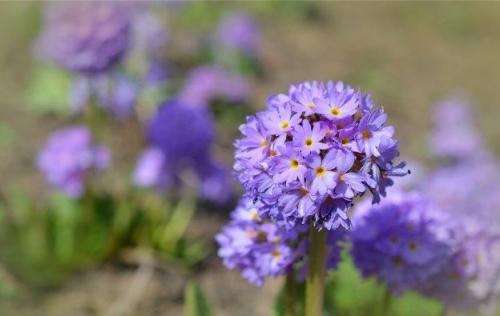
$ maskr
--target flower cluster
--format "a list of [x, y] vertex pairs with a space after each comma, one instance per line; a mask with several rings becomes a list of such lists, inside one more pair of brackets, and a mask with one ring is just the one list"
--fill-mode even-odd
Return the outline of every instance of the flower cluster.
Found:
[[471, 105], [462, 98], [456, 97], [449, 97], [436, 105], [436, 109], [434, 117], [434, 126], [431, 137], [431, 149], [440, 157], [456, 159], [464, 159], [473, 157], [479, 155], [484, 148], [482, 140], [473, 123]]
[[[241, 271], [242, 276], [251, 283], [261, 287], [267, 277], [274, 277], [287, 274], [296, 267], [301, 268], [304, 274], [307, 267], [308, 238], [307, 238], [308, 226], [300, 225], [291, 230], [287, 230], [275, 224], [268, 218], [260, 216], [259, 205], [244, 197], [240, 204], [232, 213], [231, 220], [216, 237], [220, 247], [218, 252], [227, 268]], [[346, 234], [339, 231], [330, 231], [328, 237], [327, 269], [334, 269], [340, 259], [340, 243]]]
[[244, 77], [227, 71], [223, 68], [218, 66], [201, 66], [190, 71], [185, 84], [179, 93], [179, 100], [189, 106], [208, 106], [214, 100], [221, 99], [236, 103], [244, 100], [248, 97], [249, 91], [248, 84]]
[[257, 24], [252, 17], [242, 13], [234, 12], [234, 13], [224, 16], [218, 27], [217, 34], [217, 41], [224, 46], [228, 48], [233, 49], [250, 56], [256, 55], [260, 38], [260, 33]]
[[83, 1], [81, 2], [70, 2], [54, 4], [48, 7], [45, 19], [45, 28], [40, 38], [39, 47], [42, 53], [66, 69], [85, 75], [93, 75], [105, 72], [115, 65], [124, 56], [129, 44], [130, 30], [129, 12], [126, 5], [114, 2], [89, 2]]
[[137, 185], [145, 187], [155, 187], [159, 189], [165, 189], [172, 186], [180, 180], [180, 175], [186, 170], [194, 171], [201, 181], [200, 186], [201, 195], [212, 200], [223, 201], [230, 197], [230, 183], [227, 173], [222, 166], [211, 157], [210, 150], [213, 142], [214, 132], [213, 122], [209, 112], [202, 109], [195, 109], [173, 100], [160, 105], [157, 111], [147, 125], [147, 136], [150, 147], [144, 152], [137, 165], [134, 176], [134, 181]]
[[500, 198], [498, 194], [500, 187], [500, 170], [496, 161], [490, 158], [471, 157], [472, 159], [461, 160], [455, 165], [440, 168], [430, 173], [421, 189], [440, 209], [454, 217], [459, 224], [457, 228], [457, 235], [460, 239], [460, 250], [445, 268], [438, 278], [423, 290], [424, 294], [437, 298], [454, 307], [467, 308], [488, 307], [500, 294]]
[[236, 161], [234, 167], [239, 180], [244, 186], [249, 195], [263, 204], [261, 211], [262, 215], [270, 216], [280, 224], [289, 227], [312, 220], [319, 228], [335, 229], [341, 226], [348, 228], [350, 224], [346, 211], [354, 199], [368, 190], [373, 193], [374, 201], [378, 201], [381, 195], [385, 195], [385, 188], [393, 183], [390, 177], [406, 174], [403, 163], [395, 165], [393, 161], [399, 154], [398, 149], [399, 143], [393, 137], [395, 128], [385, 125], [387, 117], [382, 108], [375, 108], [369, 95], [363, 95], [358, 91], [340, 82], [330, 82], [325, 84], [318, 82], [306, 82], [291, 86], [288, 94], [281, 94], [271, 97], [268, 102], [268, 109], [248, 118], [246, 123], [239, 128], [244, 137], [236, 142]]
[[393, 292], [398, 294], [406, 290], [419, 290], [436, 278], [457, 253], [458, 241], [455, 235], [454, 226], [450, 224], [448, 219], [419, 194], [415, 193], [401, 193], [391, 192], [390, 196], [378, 205], [373, 206], [367, 201], [362, 202], [356, 209], [353, 221], [353, 229], [351, 233], [352, 247], [352, 254], [356, 265], [364, 277], [376, 276], [379, 281], [386, 283]]
[[44, 175], [46, 179], [50, 184], [66, 193], [68, 195], [74, 197], [79, 197], [84, 193], [85, 187], [85, 175], [93, 169], [103, 170], [109, 165], [110, 155], [108, 149], [102, 146], [93, 144], [92, 135], [86, 127], [76, 126], [57, 131], [50, 136], [46, 144], [37, 156], [36, 163], [39, 169]]

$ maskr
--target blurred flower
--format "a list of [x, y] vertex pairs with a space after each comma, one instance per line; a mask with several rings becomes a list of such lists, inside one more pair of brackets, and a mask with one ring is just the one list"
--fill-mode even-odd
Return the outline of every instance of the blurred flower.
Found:
[[431, 139], [431, 148], [436, 154], [442, 157], [456, 159], [464, 159], [480, 155], [484, 153], [485, 148], [481, 137], [473, 123], [474, 119], [471, 105], [462, 98], [456, 97], [450, 97], [437, 104], [434, 113], [434, 127]]
[[153, 85], [153, 86], [164, 83], [169, 77], [169, 70], [167, 64], [162, 62], [156, 61], [152, 61], [149, 65], [149, 67], [143, 79], [146, 85]]
[[[216, 237], [219, 247], [218, 253], [227, 268], [239, 270], [244, 278], [251, 283], [258, 286], [262, 286], [266, 278], [284, 275], [292, 271], [294, 265], [303, 265], [307, 270], [306, 256], [308, 249], [307, 233], [308, 229], [306, 225], [300, 225], [291, 230], [286, 230], [275, 224], [266, 217], [261, 217], [258, 208], [260, 204], [255, 204], [249, 199], [243, 198], [240, 204], [231, 214], [231, 221], [223, 227], [221, 231]], [[328, 242], [327, 269], [334, 269], [340, 259], [340, 253], [341, 249], [339, 243], [344, 237], [343, 233], [331, 231], [328, 236]]]
[[440, 299], [451, 307], [460, 309], [471, 308], [487, 308], [493, 304], [500, 294], [500, 195], [500, 169], [497, 161], [489, 157], [480, 156], [461, 160], [453, 165], [439, 168], [429, 174], [426, 181], [421, 183], [421, 188], [439, 208], [455, 219], [459, 224], [457, 231], [457, 237], [461, 240], [459, 253], [447, 264], [438, 278], [423, 290], [424, 294]]
[[187, 79], [183, 87], [179, 93], [179, 100], [183, 103], [189, 106], [208, 106], [213, 101], [217, 99], [221, 99], [233, 102], [240, 102], [247, 98], [249, 94], [249, 87], [247, 81], [242, 77], [234, 73], [229, 72], [222, 68], [217, 66], [201, 66], [190, 71]]
[[139, 88], [138, 84], [126, 76], [118, 74], [112, 75], [103, 75], [90, 78], [86, 77], [80, 77], [76, 79], [73, 85], [70, 102], [74, 112], [78, 113], [83, 111], [89, 104], [90, 102], [94, 101], [96, 106], [103, 108], [110, 112], [116, 118], [121, 119], [125, 119], [131, 116], [134, 112], [139, 92]]
[[233, 49], [250, 56], [255, 56], [258, 49], [260, 38], [260, 34], [258, 26], [255, 20], [249, 15], [239, 12], [233, 12], [223, 17], [223, 18], [218, 27], [217, 34], [217, 39], [220, 44], [228, 48]]
[[390, 196], [377, 205], [370, 205], [369, 201], [364, 201], [356, 207], [353, 220], [353, 229], [351, 233], [352, 245], [352, 253], [356, 266], [361, 272], [364, 277], [375, 276], [379, 281], [387, 284], [391, 291], [398, 294], [407, 290], [418, 290], [428, 285], [432, 280], [438, 276], [457, 252], [458, 242], [454, 234], [454, 227], [447, 218], [420, 195], [416, 193], [401, 193], [391, 192]]
[[36, 158], [36, 163], [39, 169], [44, 175], [48, 183], [64, 192], [71, 197], [79, 197], [84, 193], [85, 187], [85, 178], [88, 173], [93, 170], [101, 170], [108, 167], [110, 160], [110, 152], [106, 147], [94, 144], [92, 138], [90, 131], [85, 127], [81, 126], [76, 126], [57, 131], [50, 136], [47, 142]]
[[385, 195], [385, 187], [392, 185], [391, 176], [399, 176], [407, 174], [403, 162], [395, 166], [393, 161], [399, 154], [397, 141], [393, 139], [394, 130], [393, 126], [385, 126], [387, 115], [380, 109], [374, 109], [369, 95], [364, 95], [341, 82], [330, 82], [326, 84], [315, 82], [306, 82], [291, 86], [288, 95], [281, 94], [270, 98], [267, 110], [247, 118], [247, 122], [239, 128], [244, 136], [236, 142], [236, 161], [234, 167], [239, 180], [251, 197], [262, 203], [261, 212], [279, 223], [288, 227], [313, 221], [318, 228], [335, 229], [339, 227], [349, 228], [350, 222], [346, 212], [354, 199], [368, 191], [372, 191], [375, 202], [379, 200], [379, 195]]
[[153, 187], [163, 190], [180, 181], [180, 177], [184, 171], [194, 171], [198, 178], [200, 195], [205, 198], [218, 202], [225, 202], [231, 193], [231, 189], [227, 173], [221, 165], [212, 158], [210, 150], [213, 143], [214, 131], [212, 118], [209, 112], [204, 109], [187, 107], [175, 99], [162, 104], [147, 125], [147, 136], [150, 147], [144, 152], [137, 165], [134, 175], [134, 181], [138, 186]]
[[42, 54], [67, 69], [85, 75], [94, 75], [105, 72], [117, 64], [124, 56], [129, 44], [129, 33], [130, 26], [129, 13], [126, 6], [116, 2], [84, 2], [74, 2], [54, 3], [49, 5], [46, 12], [44, 29], [37, 44]]

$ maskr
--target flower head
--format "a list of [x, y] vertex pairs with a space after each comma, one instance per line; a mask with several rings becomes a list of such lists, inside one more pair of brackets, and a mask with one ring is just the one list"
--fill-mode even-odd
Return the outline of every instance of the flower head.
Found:
[[[240, 204], [231, 214], [231, 221], [223, 227], [221, 231], [216, 237], [219, 247], [218, 253], [227, 268], [239, 270], [244, 278], [251, 283], [261, 287], [266, 278], [284, 275], [292, 271], [294, 267], [301, 269], [303, 274], [307, 270], [308, 234], [308, 227], [304, 225], [297, 226], [292, 230], [286, 230], [272, 222], [269, 218], [260, 215], [259, 205], [244, 197]], [[327, 269], [335, 269], [340, 259], [341, 246], [340, 242], [345, 238], [345, 233], [340, 231], [331, 231], [328, 236]]]
[[194, 172], [198, 181], [199, 193], [201, 197], [217, 202], [226, 202], [231, 194], [230, 180], [227, 172], [223, 166], [212, 158], [210, 151], [213, 141], [214, 129], [212, 119], [209, 112], [204, 109], [188, 107], [175, 100], [160, 105], [157, 111], [147, 125], [147, 134], [149, 146], [143, 153], [137, 163], [133, 178], [136, 185], [143, 187], [154, 187], [160, 190], [165, 190], [180, 182], [182, 173]]
[[45, 19], [45, 27], [39, 42], [42, 53], [66, 69], [85, 75], [93, 75], [105, 72], [111, 68], [122, 59], [129, 45], [130, 29], [130, 17], [126, 5], [114, 2], [68, 2], [49, 5]]
[[340, 226], [349, 228], [349, 219], [346, 212], [353, 200], [368, 191], [373, 192], [375, 202], [385, 193], [385, 187], [392, 185], [391, 177], [405, 174], [404, 163], [394, 165], [394, 160], [399, 154], [397, 141], [393, 138], [394, 128], [385, 125], [387, 116], [382, 109], [374, 108], [371, 99], [341, 82], [333, 83], [305, 82], [290, 86], [289, 94], [279, 94], [269, 98], [267, 110], [247, 118], [247, 122], [239, 128], [244, 137], [236, 141], [236, 161], [234, 167], [238, 178], [252, 198], [262, 203], [261, 212], [279, 223], [290, 227], [312, 221], [319, 227], [334, 229]]
[[409, 290], [418, 290], [428, 285], [432, 279], [436, 278], [449, 261], [457, 253], [458, 241], [454, 234], [454, 227], [447, 218], [420, 195], [416, 193], [402, 193], [394, 192], [378, 205], [372, 206], [366, 201], [359, 204], [355, 211], [351, 236], [353, 246], [352, 253], [356, 266], [361, 272], [364, 277], [374, 276], [381, 282], [386, 283], [393, 292], [400, 293]]
[[105, 147], [93, 143], [92, 137], [90, 132], [86, 127], [80, 126], [76, 126], [57, 131], [50, 136], [47, 142], [36, 158], [36, 163], [39, 169], [44, 175], [48, 183], [72, 197], [79, 197], [85, 192], [85, 179], [87, 174], [93, 170], [100, 170], [105, 169], [109, 165], [110, 155], [109, 150]]

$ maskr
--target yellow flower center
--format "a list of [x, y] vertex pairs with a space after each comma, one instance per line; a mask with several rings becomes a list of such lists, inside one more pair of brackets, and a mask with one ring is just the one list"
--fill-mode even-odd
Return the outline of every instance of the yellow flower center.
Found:
[[333, 116], [339, 116], [341, 114], [341, 110], [339, 108], [333, 107], [330, 111]]
[[298, 169], [300, 165], [298, 161], [295, 159], [294, 159], [290, 161], [291, 168], [294, 169]]
[[310, 110], [311, 109], [316, 107], [316, 105], [312, 103], [308, 103], [310, 104], [307, 104], [307, 106]]
[[409, 250], [414, 251], [416, 250], [417, 246], [418, 245], [414, 242], [410, 242], [408, 245]]
[[282, 256], [281, 252], [277, 251], [273, 251], [272, 256], [273, 258], [277, 259], [281, 257]]
[[341, 143], [344, 145], [348, 144], [350, 141], [347, 137], [345, 137], [341, 139]]
[[344, 174], [340, 174], [339, 179], [340, 181], [344, 182], [346, 178], [346, 175]]
[[326, 173], [326, 169], [321, 166], [317, 168], [316, 167], [316, 171], [315, 169], [316, 176], [324, 176]]
[[400, 256], [396, 256], [392, 258], [392, 263], [396, 266], [401, 266], [402, 264], [402, 258]]
[[369, 139], [371, 136], [371, 135], [370, 131], [366, 130], [365, 129], [362, 133], [362, 137], [365, 139]]
[[281, 122], [280, 126], [283, 130], [284, 129], [288, 128], [290, 124], [289, 123], [288, 121], [283, 121], [285, 122]]
[[312, 147], [313, 142], [312, 138], [306, 138], [305, 141], [305, 145], [310, 147], [311, 145]]
[[251, 211], [251, 215], [250, 216], [252, 220], [257, 220], [259, 218], [258, 211], [254, 209], [254, 210]]
[[309, 193], [309, 191], [305, 188], [303, 187], [299, 189], [301, 196], [307, 196]]
[[267, 141], [264, 139], [263, 141], [262, 139], [261, 146], [262, 148], [266, 148], [268, 145]]

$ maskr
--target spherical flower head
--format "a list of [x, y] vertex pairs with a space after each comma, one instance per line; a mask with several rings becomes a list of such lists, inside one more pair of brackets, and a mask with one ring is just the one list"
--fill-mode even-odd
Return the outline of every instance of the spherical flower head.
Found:
[[213, 122], [209, 113], [204, 109], [188, 107], [177, 101], [173, 100], [162, 104], [147, 125], [147, 133], [149, 145], [138, 160], [133, 176], [134, 183], [140, 187], [153, 187], [161, 191], [165, 190], [181, 182], [181, 175], [186, 171], [194, 172], [197, 177], [200, 197], [218, 203], [223, 203], [228, 201], [232, 193], [229, 173], [223, 165], [210, 156], [210, 149], [213, 142], [214, 132]]
[[[227, 268], [239, 270], [244, 278], [251, 283], [258, 286], [262, 286], [266, 278], [284, 275], [293, 271], [295, 267], [301, 270], [302, 275], [307, 274], [308, 230], [307, 225], [300, 225], [291, 230], [287, 230], [277, 225], [267, 217], [261, 217], [259, 209], [260, 205], [247, 198], [243, 198], [240, 204], [231, 214], [231, 221], [223, 227], [221, 231], [216, 237], [219, 247], [218, 253]], [[327, 269], [335, 269], [340, 259], [341, 248], [340, 243], [346, 234], [336, 231], [330, 231], [328, 237]]]
[[267, 110], [247, 118], [247, 122], [239, 128], [244, 137], [236, 141], [236, 161], [234, 167], [239, 180], [243, 184], [249, 195], [263, 204], [262, 212], [286, 227], [313, 222], [318, 228], [333, 229], [351, 227], [347, 212], [353, 200], [368, 191], [372, 192], [376, 202], [385, 194], [385, 188], [392, 184], [391, 176], [405, 175], [404, 163], [394, 165], [394, 159], [399, 156], [398, 143], [393, 137], [394, 128], [385, 124], [387, 116], [382, 109], [374, 107], [369, 95], [364, 95], [341, 82], [329, 82], [325, 84], [320, 82], [306, 82], [291, 86], [288, 94], [280, 94], [269, 98]]
[[468, 159], [485, 153], [486, 150], [480, 134], [474, 124], [473, 107], [464, 98], [456, 97], [450, 97], [435, 105], [436, 109], [433, 112], [434, 125], [431, 136], [430, 142], [431, 148], [435, 154], [441, 157], [459, 160]]
[[179, 100], [186, 105], [194, 107], [207, 107], [212, 102], [218, 99], [236, 103], [243, 101], [249, 96], [249, 87], [246, 79], [237, 74], [227, 71], [223, 68], [218, 66], [201, 66], [190, 71], [187, 79], [183, 87], [179, 93]]
[[192, 108], [184, 105], [180, 102], [176, 100], [171, 100], [160, 105], [152, 118], [147, 125], [147, 137], [150, 144], [157, 147], [162, 150], [168, 163], [174, 167], [179, 167], [188, 161], [207, 156], [210, 148], [213, 142], [214, 134], [213, 120], [209, 112], [202, 108]]
[[376, 277], [379, 282], [387, 284], [393, 293], [399, 294], [407, 290], [417, 290], [424, 287], [441, 272], [450, 259], [457, 253], [458, 242], [454, 234], [454, 227], [450, 224], [448, 219], [421, 196], [416, 193], [391, 193], [390, 196], [377, 205], [371, 205], [366, 200], [356, 207], [353, 221], [354, 225], [350, 236], [352, 241], [352, 254], [356, 266], [361, 272], [364, 277]]
[[258, 49], [260, 38], [260, 34], [258, 26], [255, 20], [251, 16], [238, 12], [234, 12], [225, 16], [224, 16], [218, 27], [217, 34], [217, 40], [223, 45], [231, 49], [237, 50], [249, 56], [255, 56]]
[[129, 13], [125, 6], [119, 3], [102, 1], [96, 2], [77, 1], [58, 3], [49, 5], [45, 18], [45, 27], [38, 43], [41, 53], [68, 70], [87, 75], [93, 75], [105, 72], [117, 64], [124, 56], [129, 44]]
[[90, 131], [85, 127], [81, 126], [77, 126], [57, 131], [51, 135], [45, 145], [39, 153], [36, 159], [37, 166], [44, 175], [48, 183], [72, 197], [78, 198], [83, 195], [85, 188], [85, 178], [87, 174], [93, 170], [102, 170], [108, 167], [110, 158], [109, 150], [103, 146], [94, 144], [92, 138]]

